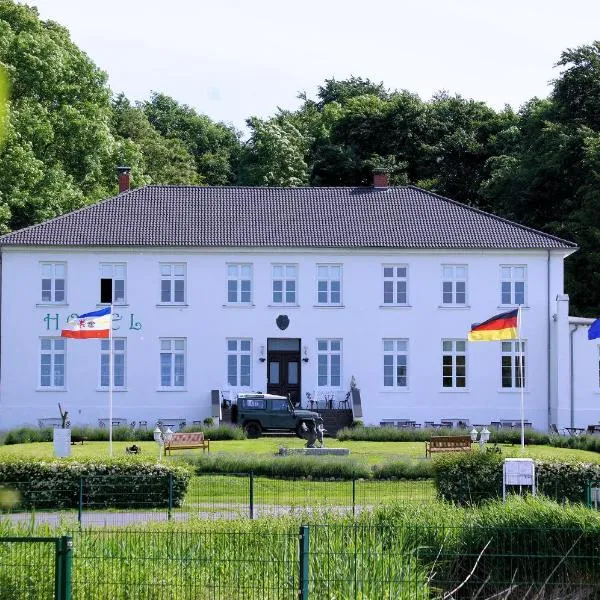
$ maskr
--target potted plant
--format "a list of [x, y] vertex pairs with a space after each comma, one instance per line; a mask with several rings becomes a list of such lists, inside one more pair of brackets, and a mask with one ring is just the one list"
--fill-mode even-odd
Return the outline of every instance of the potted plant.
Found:
[[68, 457], [71, 453], [71, 435], [70, 422], [68, 419], [68, 411], [62, 409], [61, 404], [58, 402], [58, 406], [61, 418], [61, 427], [55, 427], [53, 431], [53, 437], [54, 455], [57, 457]]

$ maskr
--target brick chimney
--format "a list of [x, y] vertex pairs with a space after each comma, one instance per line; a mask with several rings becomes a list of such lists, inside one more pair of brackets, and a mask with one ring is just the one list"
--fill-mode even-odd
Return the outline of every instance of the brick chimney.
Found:
[[384, 170], [374, 170], [373, 173], [373, 187], [377, 189], [387, 189], [389, 186], [389, 173]]
[[117, 167], [119, 190], [119, 194], [130, 190], [130, 178], [131, 168], [126, 166]]

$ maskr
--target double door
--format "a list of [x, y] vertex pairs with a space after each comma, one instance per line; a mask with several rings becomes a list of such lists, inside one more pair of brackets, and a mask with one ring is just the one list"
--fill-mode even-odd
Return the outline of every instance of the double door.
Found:
[[301, 380], [300, 339], [288, 339], [270, 338], [267, 342], [267, 393], [281, 395], [289, 398], [295, 407], [299, 407], [301, 400], [300, 394], [301, 386]]

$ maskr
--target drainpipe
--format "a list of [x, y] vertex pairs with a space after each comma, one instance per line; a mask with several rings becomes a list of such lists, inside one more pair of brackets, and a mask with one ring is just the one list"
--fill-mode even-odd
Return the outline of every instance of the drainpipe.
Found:
[[574, 420], [574, 376], [573, 372], [574, 364], [573, 350], [574, 344], [573, 346], [574, 333], [578, 330], [579, 324], [575, 323], [571, 323], [570, 336], [570, 401], [570, 427], [575, 427]]
[[552, 420], [552, 414], [551, 381], [551, 367], [552, 363], [551, 356], [551, 330], [550, 299], [550, 251], [548, 248], [547, 253], [547, 333], [547, 428], [549, 431]]

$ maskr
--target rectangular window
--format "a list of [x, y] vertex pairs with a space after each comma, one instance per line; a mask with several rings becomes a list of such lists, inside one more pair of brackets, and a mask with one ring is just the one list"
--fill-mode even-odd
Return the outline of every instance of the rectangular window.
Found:
[[[126, 338], [113, 338], [112, 342], [113, 348], [113, 388], [125, 388], [126, 349]], [[102, 339], [100, 342], [100, 387], [108, 388], [110, 379], [110, 339]]]
[[227, 377], [228, 385], [235, 387], [249, 387], [251, 383], [251, 340], [247, 339], [227, 339]]
[[383, 270], [383, 301], [384, 305], [406, 305], [408, 301], [407, 293], [408, 273], [408, 269], [407, 265], [384, 265]]
[[252, 300], [252, 264], [230, 264], [226, 266], [228, 279], [227, 284], [227, 302], [230, 304], [251, 304]]
[[167, 304], [183, 304], [185, 301], [185, 263], [160, 263], [160, 279], [161, 283], [160, 302]]
[[100, 266], [100, 275], [101, 279], [100, 286], [100, 303], [107, 304], [125, 304], [126, 263], [102, 263]]
[[66, 303], [66, 263], [62, 262], [45, 262], [41, 264], [41, 303]]
[[393, 388], [407, 388], [408, 364], [408, 340], [404, 339], [388, 339], [383, 341], [384, 381], [384, 387]]
[[463, 265], [442, 265], [442, 304], [450, 306], [462, 306], [466, 305], [467, 266]]
[[297, 304], [297, 265], [291, 264], [274, 264], [272, 267], [272, 300], [273, 304], [289, 304], [293, 305]]
[[341, 340], [329, 339], [319, 339], [317, 345], [318, 387], [333, 387], [337, 388], [341, 386]]
[[443, 388], [466, 388], [466, 340], [442, 340], [442, 384]]
[[526, 266], [501, 266], [501, 305], [525, 305], [526, 281]]
[[65, 388], [65, 365], [66, 343], [65, 339], [57, 338], [41, 338], [40, 369], [40, 387], [45, 388]]
[[521, 365], [520, 361], [521, 357], [519, 351], [519, 341], [502, 341], [501, 346], [501, 374], [502, 388], [517, 388], [525, 387], [526, 381], [526, 370], [525, 347], [525, 341], [521, 342], [522, 346], [523, 360], [523, 381], [521, 378]]
[[185, 385], [186, 344], [186, 340], [182, 338], [176, 338], [172, 339], [160, 339], [160, 385], [164, 388], [183, 388]]
[[317, 303], [323, 305], [341, 305], [342, 301], [342, 265], [317, 265]]

